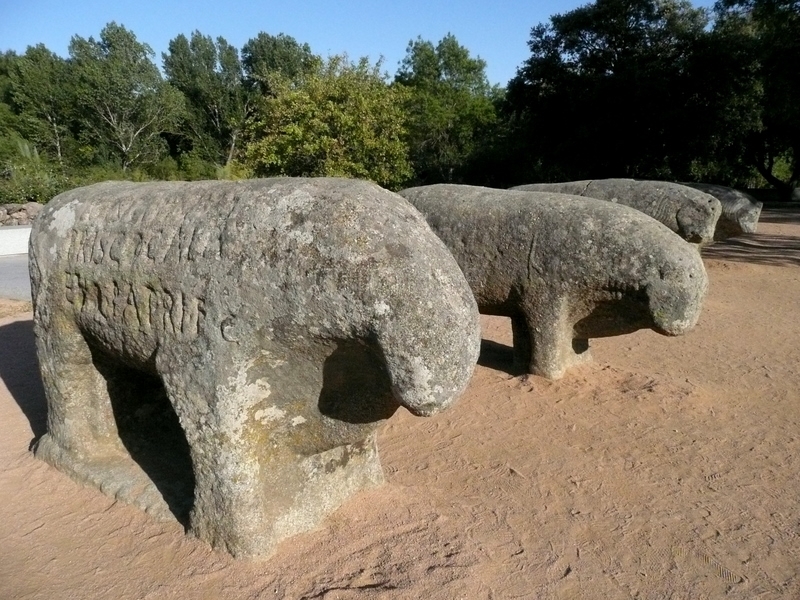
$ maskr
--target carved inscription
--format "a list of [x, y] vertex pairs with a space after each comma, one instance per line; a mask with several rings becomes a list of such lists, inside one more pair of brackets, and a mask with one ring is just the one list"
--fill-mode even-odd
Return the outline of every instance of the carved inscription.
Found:
[[153, 231], [104, 231], [94, 228], [77, 229], [72, 232], [69, 249], [69, 257], [71, 264], [112, 264], [123, 269], [132, 269], [154, 265], [175, 266], [200, 259], [209, 260], [219, 260], [222, 255], [222, 231], [217, 227], [192, 227], [184, 225], [180, 227], [161, 228]]
[[182, 341], [190, 341], [202, 333], [205, 317], [204, 299], [193, 297], [178, 290], [169, 290], [159, 286], [139, 284], [117, 281], [99, 283], [83, 276], [77, 272], [71, 272], [67, 274], [66, 298], [82, 316], [92, 318], [98, 315], [107, 321], [122, 321], [129, 329], [155, 335], [164, 334]]
[[[153, 267], [174, 267], [197, 260], [215, 260], [220, 258], [222, 249], [220, 228], [183, 225], [179, 227], [162, 227], [154, 230], [108, 231], [92, 227], [76, 229], [72, 232], [68, 254], [70, 267], [67, 273], [66, 298], [84, 318], [122, 321], [130, 329], [154, 336], [167, 335], [183, 341], [194, 339], [202, 332], [205, 315], [204, 300], [177, 289], [170, 289], [159, 283], [130, 283], [140, 275], [152, 272]], [[114, 267], [109, 278], [98, 279], [94, 274], [94, 265], [106, 265]]]

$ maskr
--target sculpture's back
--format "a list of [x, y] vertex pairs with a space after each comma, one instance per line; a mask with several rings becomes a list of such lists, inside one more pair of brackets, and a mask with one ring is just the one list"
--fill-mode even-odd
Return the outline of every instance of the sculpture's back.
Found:
[[614, 202], [637, 209], [660, 222], [689, 242], [700, 244], [708, 244], [713, 242], [715, 229], [722, 210], [720, 202], [715, 198], [698, 190], [676, 183], [656, 181], [613, 178], [607, 179], [554, 183], [543, 183], [518, 186], [512, 189], [516, 190], [570, 194]]

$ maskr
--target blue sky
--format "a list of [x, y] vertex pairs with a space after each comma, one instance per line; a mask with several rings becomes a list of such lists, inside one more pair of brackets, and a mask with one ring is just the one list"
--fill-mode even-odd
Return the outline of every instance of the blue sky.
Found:
[[[156, 64], [161, 65], [161, 52], [166, 50], [170, 40], [182, 33], [188, 35], [195, 30], [214, 37], [221, 36], [238, 48], [261, 31], [274, 35], [285, 33], [310, 46], [313, 52], [324, 56], [346, 52], [353, 59], [368, 55], [374, 62], [383, 55], [383, 69], [394, 75], [410, 40], [420, 36], [435, 43], [450, 31], [460, 43], [487, 62], [487, 74], [491, 82], [505, 85], [528, 55], [527, 41], [532, 27], [554, 15], [587, 4], [588, 0], [521, 1], [440, 0], [384, 1], [349, 0], [335, 1], [311, 0], [246, 2], [242, 0], [135, 0], [0, 0], [0, 49], [24, 52], [27, 46], [41, 43], [65, 58], [70, 38], [75, 35], [97, 38], [104, 25], [112, 21], [122, 24], [156, 51]], [[702, 0], [695, 4], [708, 5], [711, 0]]]

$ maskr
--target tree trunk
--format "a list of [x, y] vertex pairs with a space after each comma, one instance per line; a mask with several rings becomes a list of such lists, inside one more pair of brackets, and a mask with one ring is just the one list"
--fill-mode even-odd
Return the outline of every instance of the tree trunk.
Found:
[[792, 146], [794, 162], [792, 173], [788, 184], [789, 186], [789, 200], [797, 202], [800, 201], [800, 140], [798, 140]]
[[769, 165], [764, 165], [762, 161], [756, 160], [754, 164], [757, 170], [766, 181], [777, 190], [782, 201], [791, 201], [797, 188], [797, 178], [793, 177], [789, 183], [780, 180], [771, 172], [772, 164], [771, 160]]
[[229, 165], [233, 158], [235, 150], [236, 143], [238, 132], [234, 130], [232, 134], [231, 142], [226, 162], [226, 167]]

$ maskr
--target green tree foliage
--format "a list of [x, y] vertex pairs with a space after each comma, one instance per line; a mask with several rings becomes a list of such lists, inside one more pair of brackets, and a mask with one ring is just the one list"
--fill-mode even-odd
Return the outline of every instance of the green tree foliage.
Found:
[[71, 136], [68, 128], [70, 112], [75, 108], [71, 66], [67, 61], [57, 56], [42, 44], [28, 48], [25, 54], [16, 60], [10, 74], [13, 99], [21, 110], [21, 117], [25, 124], [26, 138], [49, 150], [62, 168], [64, 163], [65, 143]]
[[15, 52], [10, 50], [0, 53], [0, 103], [4, 104], [10, 108], [13, 102], [12, 95], [12, 89], [11, 72], [19, 58]]
[[118, 161], [124, 172], [132, 166], [157, 162], [167, 150], [161, 134], [176, 129], [184, 107], [184, 98], [178, 90], [162, 79], [160, 72], [152, 60], [154, 53], [148, 45], [137, 41], [135, 35], [124, 27], [112, 22], [101, 31], [99, 40], [73, 37], [69, 46], [69, 53], [74, 66], [83, 137], [100, 152], [104, 150]]
[[354, 64], [344, 56], [334, 56], [325, 61], [318, 60], [311, 71], [293, 82], [287, 77], [276, 74], [270, 75], [266, 81], [271, 93], [263, 98], [249, 126], [249, 142], [245, 155], [245, 166], [259, 176], [337, 176], [370, 179], [385, 187], [397, 189], [411, 177], [405, 141], [404, 89], [388, 86], [380, 72], [380, 63], [371, 66], [366, 58]]
[[730, 36], [722, 32], [716, 27], [699, 36], [687, 61], [685, 78], [688, 91], [686, 118], [689, 130], [675, 141], [682, 144], [682, 151], [672, 153], [682, 160], [672, 160], [671, 168], [675, 179], [712, 182], [728, 185], [749, 187], [755, 180], [752, 162], [747, 160], [748, 142], [752, 131], [760, 127], [760, 105], [763, 99], [762, 88], [754, 78], [755, 68], [752, 54], [746, 45], [732, 43]]
[[268, 82], [273, 75], [278, 74], [291, 81], [295, 81], [302, 76], [310, 73], [315, 69], [319, 59], [312, 53], [308, 44], [300, 44], [291, 36], [281, 33], [276, 36], [261, 32], [255, 37], [247, 41], [242, 49], [242, 62], [249, 84], [265, 93], [269, 92]]
[[19, 131], [21, 127], [18, 116], [13, 107], [11, 72], [19, 58], [14, 51], [6, 51], [0, 55], [0, 163], [16, 153], [17, 141], [20, 136]]
[[[717, 22], [716, 31], [730, 51], [734, 51], [738, 69], [751, 72], [751, 87], [759, 92], [758, 110], [760, 121], [751, 128], [747, 143], [747, 159], [769, 183], [781, 191], [785, 198], [800, 197], [797, 190], [800, 185], [800, 67], [800, 2], [796, 0], [721, 0], [716, 4]], [[782, 166], [786, 176], [781, 179], [779, 170]]]
[[576, 178], [582, 176], [668, 176], [669, 168], [663, 146], [693, 124], [686, 119], [687, 96], [684, 83], [685, 65], [693, 44], [707, 23], [703, 14], [684, 3], [659, 3], [652, 0], [600, 0], [595, 3], [551, 18], [551, 24], [534, 27], [529, 45], [533, 53], [510, 85], [509, 102], [525, 122], [524, 136], [530, 140], [548, 176], [562, 178]]
[[509, 85], [503, 120], [510, 133], [510, 157], [525, 157], [515, 165], [512, 180], [523, 181], [622, 176], [708, 181], [736, 185], [752, 181], [756, 170], [765, 180], [790, 195], [800, 178], [800, 74], [800, 4], [795, 0], [720, 0], [715, 7], [715, 20], [711, 29], [706, 12], [680, 0], [598, 0], [533, 28], [529, 44], [532, 54]]
[[486, 62], [478, 58], [472, 58], [468, 50], [459, 44], [453, 35], [449, 34], [436, 44], [419, 38], [410, 42], [395, 78], [396, 83], [410, 90], [405, 107], [409, 117], [409, 143], [412, 162], [417, 183], [453, 182], [475, 182], [474, 166], [478, 157], [482, 155], [496, 122], [494, 99], [500, 92], [490, 86], [485, 74]]
[[194, 148], [200, 151], [201, 157], [218, 165], [227, 165], [232, 159], [254, 100], [253, 94], [245, 87], [242, 66], [237, 49], [220, 36], [215, 40], [195, 30], [190, 40], [181, 34], [169, 42], [169, 52], [162, 55], [167, 80], [184, 94], [188, 101], [187, 122]]
[[488, 85], [485, 61], [473, 56], [450, 33], [437, 43], [413, 39], [391, 85], [367, 59], [354, 64], [342, 56], [323, 60], [289, 35], [260, 33], [238, 50], [225, 40], [196, 33], [174, 37], [163, 57], [166, 81], [153, 62], [153, 51], [120, 24], [108, 23], [97, 40], [74, 37], [66, 61], [40, 44], [22, 54], [0, 52], [0, 202], [44, 199], [65, 187], [110, 178], [190, 179], [258, 175], [336, 175], [368, 178], [393, 189], [409, 183], [460, 182], [503, 186], [530, 181], [622, 176], [705, 181], [734, 185], [767, 181], [790, 197], [800, 189], [800, 10], [799, 0], [717, 0], [712, 23], [706, 10], [692, 7], [687, 0], [598, 0], [533, 27], [529, 43], [531, 53], [505, 91]]
[[0, 171], [0, 203], [46, 202], [56, 195], [70, 188], [71, 182], [58, 166], [51, 163], [40, 157], [34, 145], [18, 137], [14, 140], [16, 145], [16, 154], [6, 159]]
[[691, 166], [690, 148], [698, 124], [697, 111], [706, 102], [690, 73], [691, 60], [708, 24], [707, 14], [683, 0], [601, 0], [551, 18], [550, 23], [533, 27], [529, 44], [532, 54], [509, 85], [507, 107], [514, 119], [528, 163], [519, 165], [522, 179], [570, 179], [618, 176], [669, 178], [679, 173], [686, 178]]
[[[24, 139], [23, 132], [30, 128], [31, 123], [41, 124], [35, 116], [24, 113], [15, 99], [16, 91], [15, 79], [18, 74], [18, 66], [23, 58], [10, 51], [0, 54], [0, 203], [22, 203], [32, 201], [46, 201], [69, 186], [69, 182], [58, 165], [51, 164], [45, 157], [41, 157], [33, 144]], [[39, 47], [35, 49], [28, 48], [28, 54]]]

